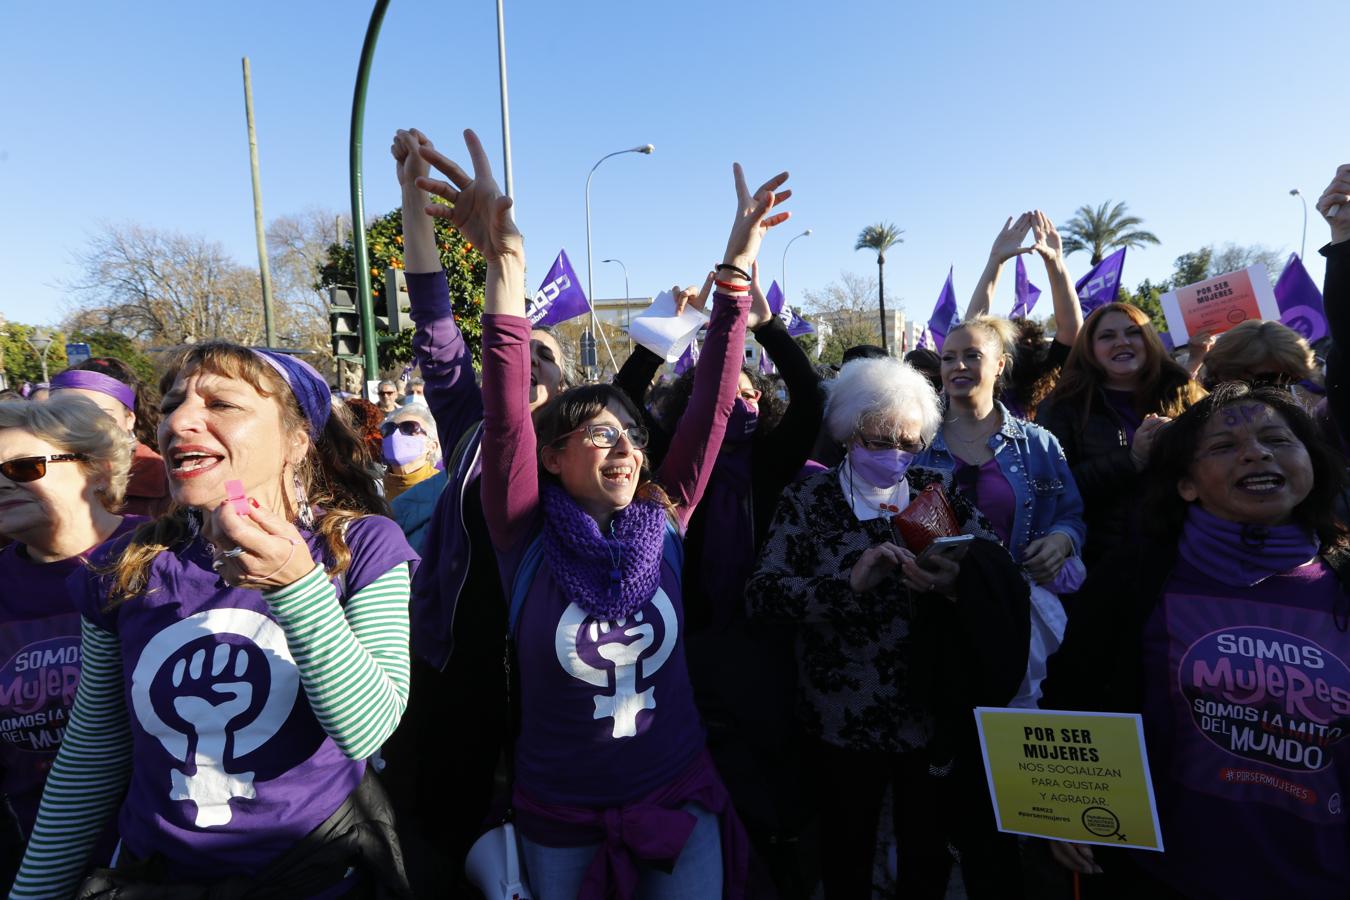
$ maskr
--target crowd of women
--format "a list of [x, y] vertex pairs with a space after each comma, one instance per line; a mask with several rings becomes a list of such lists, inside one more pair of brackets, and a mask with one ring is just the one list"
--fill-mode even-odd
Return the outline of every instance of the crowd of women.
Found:
[[[732, 227], [703, 287], [679, 295], [711, 314], [698, 366], [654, 391], [661, 358], [640, 347], [610, 384], [576, 384], [558, 339], [526, 318], [524, 244], [475, 135], [467, 131], [468, 171], [413, 129], [394, 136], [420, 401], [398, 406], [394, 382], [381, 383], [380, 405], [335, 399], [322, 375], [292, 355], [213, 342], [174, 353], [155, 391], [118, 360], [95, 359], [55, 376], [44, 395], [0, 401], [0, 781], [5, 797], [0, 862], [13, 898], [473, 897], [463, 859], [483, 832], [508, 819], [535, 898], [870, 898], [879, 873], [895, 896], [943, 898], [956, 865], [970, 898], [1069, 896], [1065, 872], [1091, 897], [1348, 896], [1350, 829], [1342, 802], [1350, 782], [1350, 541], [1346, 482], [1350, 416], [1342, 350], [1350, 330], [1350, 166], [1341, 167], [1317, 206], [1331, 226], [1324, 299], [1332, 338], [1317, 350], [1277, 322], [1248, 322], [1221, 335], [1191, 367], [1173, 359], [1140, 309], [1112, 302], [1083, 317], [1054, 224], [1038, 211], [1005, 223], [966, 315], [935, 356], [906, 362], [859, 347], [837, 373], [818, 370], [771, 311], [758, 283], [756, 257], [765, 233], [788, 218], [786, 172], [751, 191], [738, 165]], [[978, 705], [1141, 713], [1166, 853], [1025, 840], [996, 830], [971, 709]], [[454, 317], [430, 217], [446, 217], [487, 260], [480, 377]], [[1002, 264], [1022, 252], [1042, 257], [1054, 297], [1056, 333], [988, 314]], [[759, 341], [781, 377], [743, 369], [747, 336]]]

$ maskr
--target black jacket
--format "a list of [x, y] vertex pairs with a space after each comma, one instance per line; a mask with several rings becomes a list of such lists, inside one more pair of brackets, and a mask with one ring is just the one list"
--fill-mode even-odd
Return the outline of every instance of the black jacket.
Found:
[[1037, 424], [1051, 431], [1060, 442], [1083, 500], [1087, 539], [1083, 554], [1084, 561], [1090, 566], [1112, 548], [1127, 544], [1137, 533], [1137, 511], [1144, 480], [1131, 461], [1127, 426], [1098, 388], [1093, 394], [1088, 417], [1083, 422], [1080, 410], [1066, 403], [1047, 400], [1037, 410]]
[[[1324, 308], [1332, 344], [1326, 353], [1327, 425], [1328, 438], [1343, 449], [1350, 448], [1350, 384], [1346, 383], [1346, 348], [1350, 346], [1350, 240], [1323, 246], [1320, 251], [1326, 260], [1324, 287]], [[1342, 521], [1350, 523], [1350, 488], [1342, 488], [1337, 509]]]

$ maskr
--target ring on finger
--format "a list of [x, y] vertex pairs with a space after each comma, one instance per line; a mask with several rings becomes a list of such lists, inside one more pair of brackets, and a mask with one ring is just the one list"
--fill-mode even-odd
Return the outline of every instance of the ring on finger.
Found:
[[222, 552], [222, 558], [233, 559], [242, 556], [245, 552], [244, 548], [240, 547], [236, 547]]

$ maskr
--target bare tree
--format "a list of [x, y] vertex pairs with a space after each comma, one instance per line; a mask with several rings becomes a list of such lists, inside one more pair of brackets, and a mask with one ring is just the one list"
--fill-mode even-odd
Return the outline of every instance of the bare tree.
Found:
[[1246, 246], [1230, 243], [1212, 249], [1209, 277], [1236, 271], [1258, 263], [1266, 265], [1268, 277], [1274, 282], [1278, 277], [1284, 265], [1285, 254], [1280, 251], [1258, 244]]
[[341, 241], [350, 231], [350, 217], [317, 207], [312, 207], [299, 214], [282, 216], [272, 220], [267, 229], [267, 245], [279, 320], [278, 333], [286, 337], [287, 345], [324, 354], [330, 354], [327, 293], [318, 287], [319, 273], [327, 259], [328, 246]]
[[814, 322], [827, 322], [831, 331], [822, 343], [821, 363], [840, 364], [844, 349], [861, 344], [880, 344], [880, 329], [876, 313], [877, 279], [875, 275], [865, 276], [846, 271], [840, 273], [839, 278], [819, 290], [804, 292], [804, 304], [808, 317]]
[[255, 344], [262, 336], [261, 292], [256, 271], [237, 264], [219, 244], [200, 237], [161, 231], [133, 224], [106, 225], [79, 257], [84, 271], [80, 280], [72, 286], [74, 308], [68, 324], [85, 329], [114, 331], [148, 344], [167, 345], [216, 339]]

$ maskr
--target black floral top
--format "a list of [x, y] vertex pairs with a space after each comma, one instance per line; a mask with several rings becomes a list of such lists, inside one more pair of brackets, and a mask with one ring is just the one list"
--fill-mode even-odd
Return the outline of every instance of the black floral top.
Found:
[[[849, 749], [905, 752], [926, 747], [935, 733], [931, 705], [927, 699], [925, 649], [915, 638], [914, 625], [922, 604], [951, 603], [938, 595], [913, 593], [900, 582], [898, 570], [872, 591], [856, 595], [849, 586], [849, 572], [865, 550], [886, 540], [901, 543], [887, 516], [859, 522], [841, 488], [838, 468], [814, 474], [784, 490], [756, 569], [745, 589], [750, 616], [796, 623], [801, 714], [808, 732], [833, 745]], [[998, 542], [990, 523], [953, 488], [946, 472], [912, 466], [907, 475], [912, 498], [928, 484], [941, 483], [964, 533]]]

